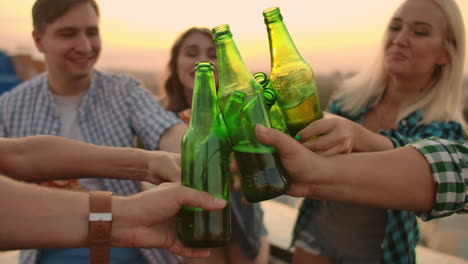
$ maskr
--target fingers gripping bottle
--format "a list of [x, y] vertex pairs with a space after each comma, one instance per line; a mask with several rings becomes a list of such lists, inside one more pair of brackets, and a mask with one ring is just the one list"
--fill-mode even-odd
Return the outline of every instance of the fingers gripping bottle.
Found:
[[189, 187], [208, 192], [213, 196], [226, 200], [228, 205], [223, 210], [213, 211], [206, 211], [197, 207], [184, 206], [180, 211], [177, 218], [178, 237], [186, 246], [195, 248], [224, 246], [231, 238], [230, 208], [229, 203], [230, 163], [229, 159], [230, 149], [226, 129], [220, 119], [216, 95], [212, 62], [202, 61], [196, 64], [195, 78], [191, 118], [188, 129], [182, 140], [182, 184]]
[[282, 111], [290, 134], [293, 137], [310, 123], [323, 117], [323, 114], [319, 102], [317, 87], [312, 68], [302, 57], [296, 48], [283, 21], [279, 8], [273, 7], [263, 11], [264, 20], [267, 27], [271, 59], [271, 67], [270, 80], [274, 91], [276, 92], [278, 104]]
[[272, 128], [277, 129], [286, 134], [289, 134], [283, 115], [276, 101], [276, 94], [271, 87], [271, 83], [268, 77], [264, 72], [258, 72], [253, 75], [256, 81], [263, 87], [263, 91], [266, 105], [269, 112], [269, 115]]
[[258, 202], [276, 197], [285, 193], [288, 187], [287, 176], [276, 151], [273, 147], [262, 144], [257, 139], [255, 133], [255, 124], [261, 124], [270, 128], [270, 123], [264, 101], [262, 87], [255, 80], [246, 67], [237, 48], [228, 25], [219, 25], [212, 30], [214, 36], [219, 68], [219, 80], [218, 101], [227, 130], [230, 141], [240, 172], [242, 180], [242, 188], [244, 195], [249, 202]]

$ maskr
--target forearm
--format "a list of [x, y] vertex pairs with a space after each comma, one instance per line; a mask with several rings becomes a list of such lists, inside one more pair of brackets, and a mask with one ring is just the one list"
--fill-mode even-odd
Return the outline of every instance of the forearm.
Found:
[[180, 153], [181, 151], [181, 142], [184, 135], [187, 129], [187, 125], [183, 124], [176, 124], [165, 131], [161, 137], [159, 145], [159, 149], [165, 151], [169, 152]]
[[397, 209], [405, 209], [417, 211], [429, 211], [433, 208], [435, 193], [435, 186], [429, 166], [423, 156], [410, 146], [395, 150], [369, 153], [356, 153], [335, 156], [325, 159], [322, 171], [328, 171], [323, 174], [328, 176], [311, 189], [312, 193], [311, 198], [355, 203], [377, 207]]
[[[87, 247], [89, 204], [90, 195], [86, 192], [70, 191], [43, 187], [19, 182], [0, 176], [0, 223], [0, 249], [54, 248], [66, 248]], [[111, 203], [113, 218], [112, 234], [121, 234], [120, 226], [125, 217], [134, 219], [126, 215], [136, 204], [131, 205], [128, 198], [113, 195]], [[130, 247], [129, 241], [119, 239], [118, 241], [111, 240], [111, 245]]]
[[390, 150], [394, 148], [392, 141], [388, 138], [382, 135], [373, 132], [358, 124], [355, 126], [359, 126], [360, 130], [357, 134], [356, 143], [353, 147], [353, 152], [372, 152], [379, 151]]
[[33, 136], [33, 137], [14, 139], [2, 139], [2, 146], [6, 145], [1, 154], [2, 158], [0, 172], [14, 178], [25, 181], [33, 182], [37, 182], [49, 180], [82, 178], [96, 178], [100, 177], [119, 179], [144, 180], [148, 173], [148, 157], [143, 150], [124, 148], [114, 148], [95, 145], [68, 139], [62, 137], [48, 136]]
[[36, 248], [41, 248], [52, 247], [59, 248], [82, 247], [86, 245], [87, 229], [87, 221], [89, 209], [89, 194], [80, 192], [66, 191], [36, 186], [14, 181], [5, 177], [0, 176], [0, 248], [5, 249]]

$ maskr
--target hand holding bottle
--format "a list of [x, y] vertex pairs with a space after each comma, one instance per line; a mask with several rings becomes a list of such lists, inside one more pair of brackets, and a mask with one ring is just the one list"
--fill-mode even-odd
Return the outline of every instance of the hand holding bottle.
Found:
[[[277, 130], [256, 125], [256, 136], [262, 143], [271, 145], [277, 149], [284, 166], [288, 173], [290, 185], [287, 193], [291, 196], [358, 204], [375, 207], [409, 210], [424, 212], [428, 212], [434, 209], [435, 186], [432, 174], [425, 158], [415, 149], [409, 146], [387, 151], [382, 151], [367, 153], [355, 153], [325, 157], [310, 151], [298, 142]], [[414, 192], [414, 186], [419, 186], [418, 191]], [[401, 195], [403, 193], [411, 195]]]
[[[54, 188], [47, 188], [14, 180], [4, 176], [0, 176], [0, 193], [2, 197], [2, 216], [0, 220], [0, 249], [7, 250], [30, 248], [80, 248], [89, 246], [88, 237], [88, 227], [90, 194], [83, 192]], [[226, 207], [226, 201], [212, 196], [205, 192], [186, 187], [176, 183], [164, 183], [149, 190], [129, 196], [123, 196], [115, 195], [111, 196], [112, 227], [110, 234], [110, 247], [163, 248], [176, 254], [192, 258], [207, 257], [211, 253], [206, 249], [195, 249], [186, 247], [177, 239], [175, 227], [175, 216], [183, 206], [190, 206], [202, 208], [209, 211], [220, 210]], [[61, 170], [56, 166], [52, 171]], [[133, 150], [126, 149], [127, 154]], [[106, 157], [112, 157], [110, 152]], [[114, 153], [120, 152], [115, 148]]]
[[226, 202], [222, 199], [216, 199], [207, 193], [175, 183], [164, 183], [144, 192], [127, 197], [114, 197], [113, 208], [114, 220], [112, 230], [112, 246], [118, 247], [164, 248], [176, 254], [189, 257], [208, 257], [209, 251], [205, 249], [194, 249], [185, 247], [177, 237], [175, 230], [175, 221], [174, 217], [183, 206], [188, 206], [202, 208], [205, 210], [219, 210], [226, 207]]
[[246, 67], [232, 37], [229, 25], [224, 24], [213, 28], [219, 69], [219, 80], [218, 101], [222, 116], [228, 131], [229, 140], [242, 176], [242, 187], [245, 197], [251, 202], [258, 202], [276, 197], [285, 193], [287, 189], [287, 178], [274, 148], [262, 144], [256, 139], [254, 128], [256, 124], [262, 124], [270, 127], [270, 120], [264, 104], [263, 89], [250, 73]]
[[[182, 184], [195, 189], [206, 191], [216, 197], [229, 201], [229, 147], [226, 129], [220, 119], [216, 97], [213, 64], [208, 61], [200, 61], [196, 63], [194, 90], [192, 104], [193, 111], [188, 129], [182, 141]], [[185, 245], [191, 247], [209, 247], [224, 246], [231, 239], [230, 210], [229, 206], [222, 210], [212, 212], [196, 207], [184, 206], [179, 212], [177, 224], [178, 228], [178, 236]]]
[[314, 189], [313, 180], [316, 179], [327, 178], [326, 159], [314, 153], [289, 136], [275, 129], [267, 128], [258, 124], [256, 127], [256, 136], [260, 142], [273, 146], [278, 152], [284, 167], [288, 173], [290, 182], [289, 188], [287, 194], [296, 197], [310, 197]]
[[353, 151], [353, 147], [357, 144], [360, 127], [360, 125], [345, 118], [332, 114], [324, 112], [324, 117], [321, 119], [311, 123], [307, 127], [300, 131], [296, 137], [303, 145], [312, 151], [324, 156], [329, 156], [337, 154], [349, 153]]
[[322, 119], [313, 122], [299, 132], [297, 137], [302, 144], [309, 149], [323, 156], [329, 156], [353, 152], [363, 152], [387, 150], [393, 148], [392, 142], [386, 137], [371, 131], [359, 124], [342, 117], [330, 113], [326, 113]]
[[[181, 161], [180, 154], [176, 153], [172, 153], [163, 151], [145, 151], [149, 159], [147, 167], [148, 172], [147, 173], [143, 180], [157, 185], [166, 182], [181, 182]], [[162, 163], [165, 166], [161, 166]]]

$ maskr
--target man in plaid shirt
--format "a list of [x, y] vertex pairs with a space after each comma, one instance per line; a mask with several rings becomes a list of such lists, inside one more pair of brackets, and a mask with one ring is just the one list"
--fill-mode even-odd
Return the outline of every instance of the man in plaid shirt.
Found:
[[367, 205], [375, 207], [416, 211], [421, 219], [425, 221], [450, 215], [456, 213], [468, 213], [468, 143], [464, 141], [451, 141], [434, 137], [414, 142], [402, 148], [386, 151], [367, 153], [354, 153], [325, 157], [315, 154], [293, 139], [277, 130], [267, 128], [257, 125], [257, 136], [262, 143], [269, 144], [276, 148], [290, 177], [290, 186], [288, 194], [297, 197], [307, 197], [315, 199], [337, 201]]
[[[139, 82], [131, 77], [100, 72], [94, 69], [101, 50], [101, 41], [99, 27], [99, 10], [95, 0], [36, 0], [32, 10], [34, 27], [33, 36], [37, 49], [45, 55], [48, 72], [16, 87], [0, 97], [0, 137], [21, 137], [45, 134], [62, 136], [99, 145], [118, 147], [133, 147], [135, 135], [151, 150], [180, 151], [180, 141], [187, 127], [175, 115], [164, 110], [148, 91], [142, 88]], [[78, 181], [55, 181], [43, 183], [44, 185], [69, 189], [96, 190], [106, 190], [118, 195], [130, 195], [141, 191], [140, 181], [97, 179], [85, 179]], [[53, 264], [58, 263], [78, 264], [89, 263], [89, 250], [84, 248], [60, 249], [21, 251], [20, 262], [24, 264], [41, 263]], [[137, 264], [158, 263], [178, 263], [182, 260], [165, 250], [147, 249], [113, 248], [111, 252], [111, 263], [133, 263]]]

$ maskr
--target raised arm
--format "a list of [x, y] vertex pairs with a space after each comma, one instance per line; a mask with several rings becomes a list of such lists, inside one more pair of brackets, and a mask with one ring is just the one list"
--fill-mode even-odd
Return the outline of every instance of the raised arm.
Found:
[[[0, 228], [0, 249], [47, 248], [64, 248], [87, 247], [89, 204], [89, 194], [82, 192], [55, 189], [22, 183], [0, 176]], [[174, 227], [174, 217], [182, 205], [201, 207], [207, 210], [219, 210], [225, 206], [224, 200], [214, 198], [207, 193], [172, 183], [165, 183], [150, 190], [128, 197], [113, 196], [111, 203], [113, 218], [112, 222], [111, 247], [165, 248], [176, 254], [191, 257], [206, 257], [210, 253], [206, 250], [195, 250], [184, 247], [177, 238]]]
[[31, 182], [38, 182], [50, 180], [84, 178], [95, 177], [148, 181], [157, 184], [167, 181], [180, 181], [180, 155], [161, 151], [147, 151], [129, 148], [117, 148], [101, 146], [85, 143], [61, 137], [44, 135], [21, 138], [0, 138], [0, 173], [4, 174], [19, 180]]
[[432, 177], [430, 168], [424, 157], [414, 148], [408, 147], [387, 151], [368, 153], [356, 153], [337, 155], [329, 157], [320, 156], [312, 152], [291, 138], [274, 129], [267, 129], [257, 126], [257, 136], [263, 143], [272, 145], [278, 150], [283, 163], [289, 174], [291, 181], [289, 195], [353, 203], [378, 207], [396, 209], [404, 209], [424, 212], [432, 210], [434, 206], [436, 186]]

